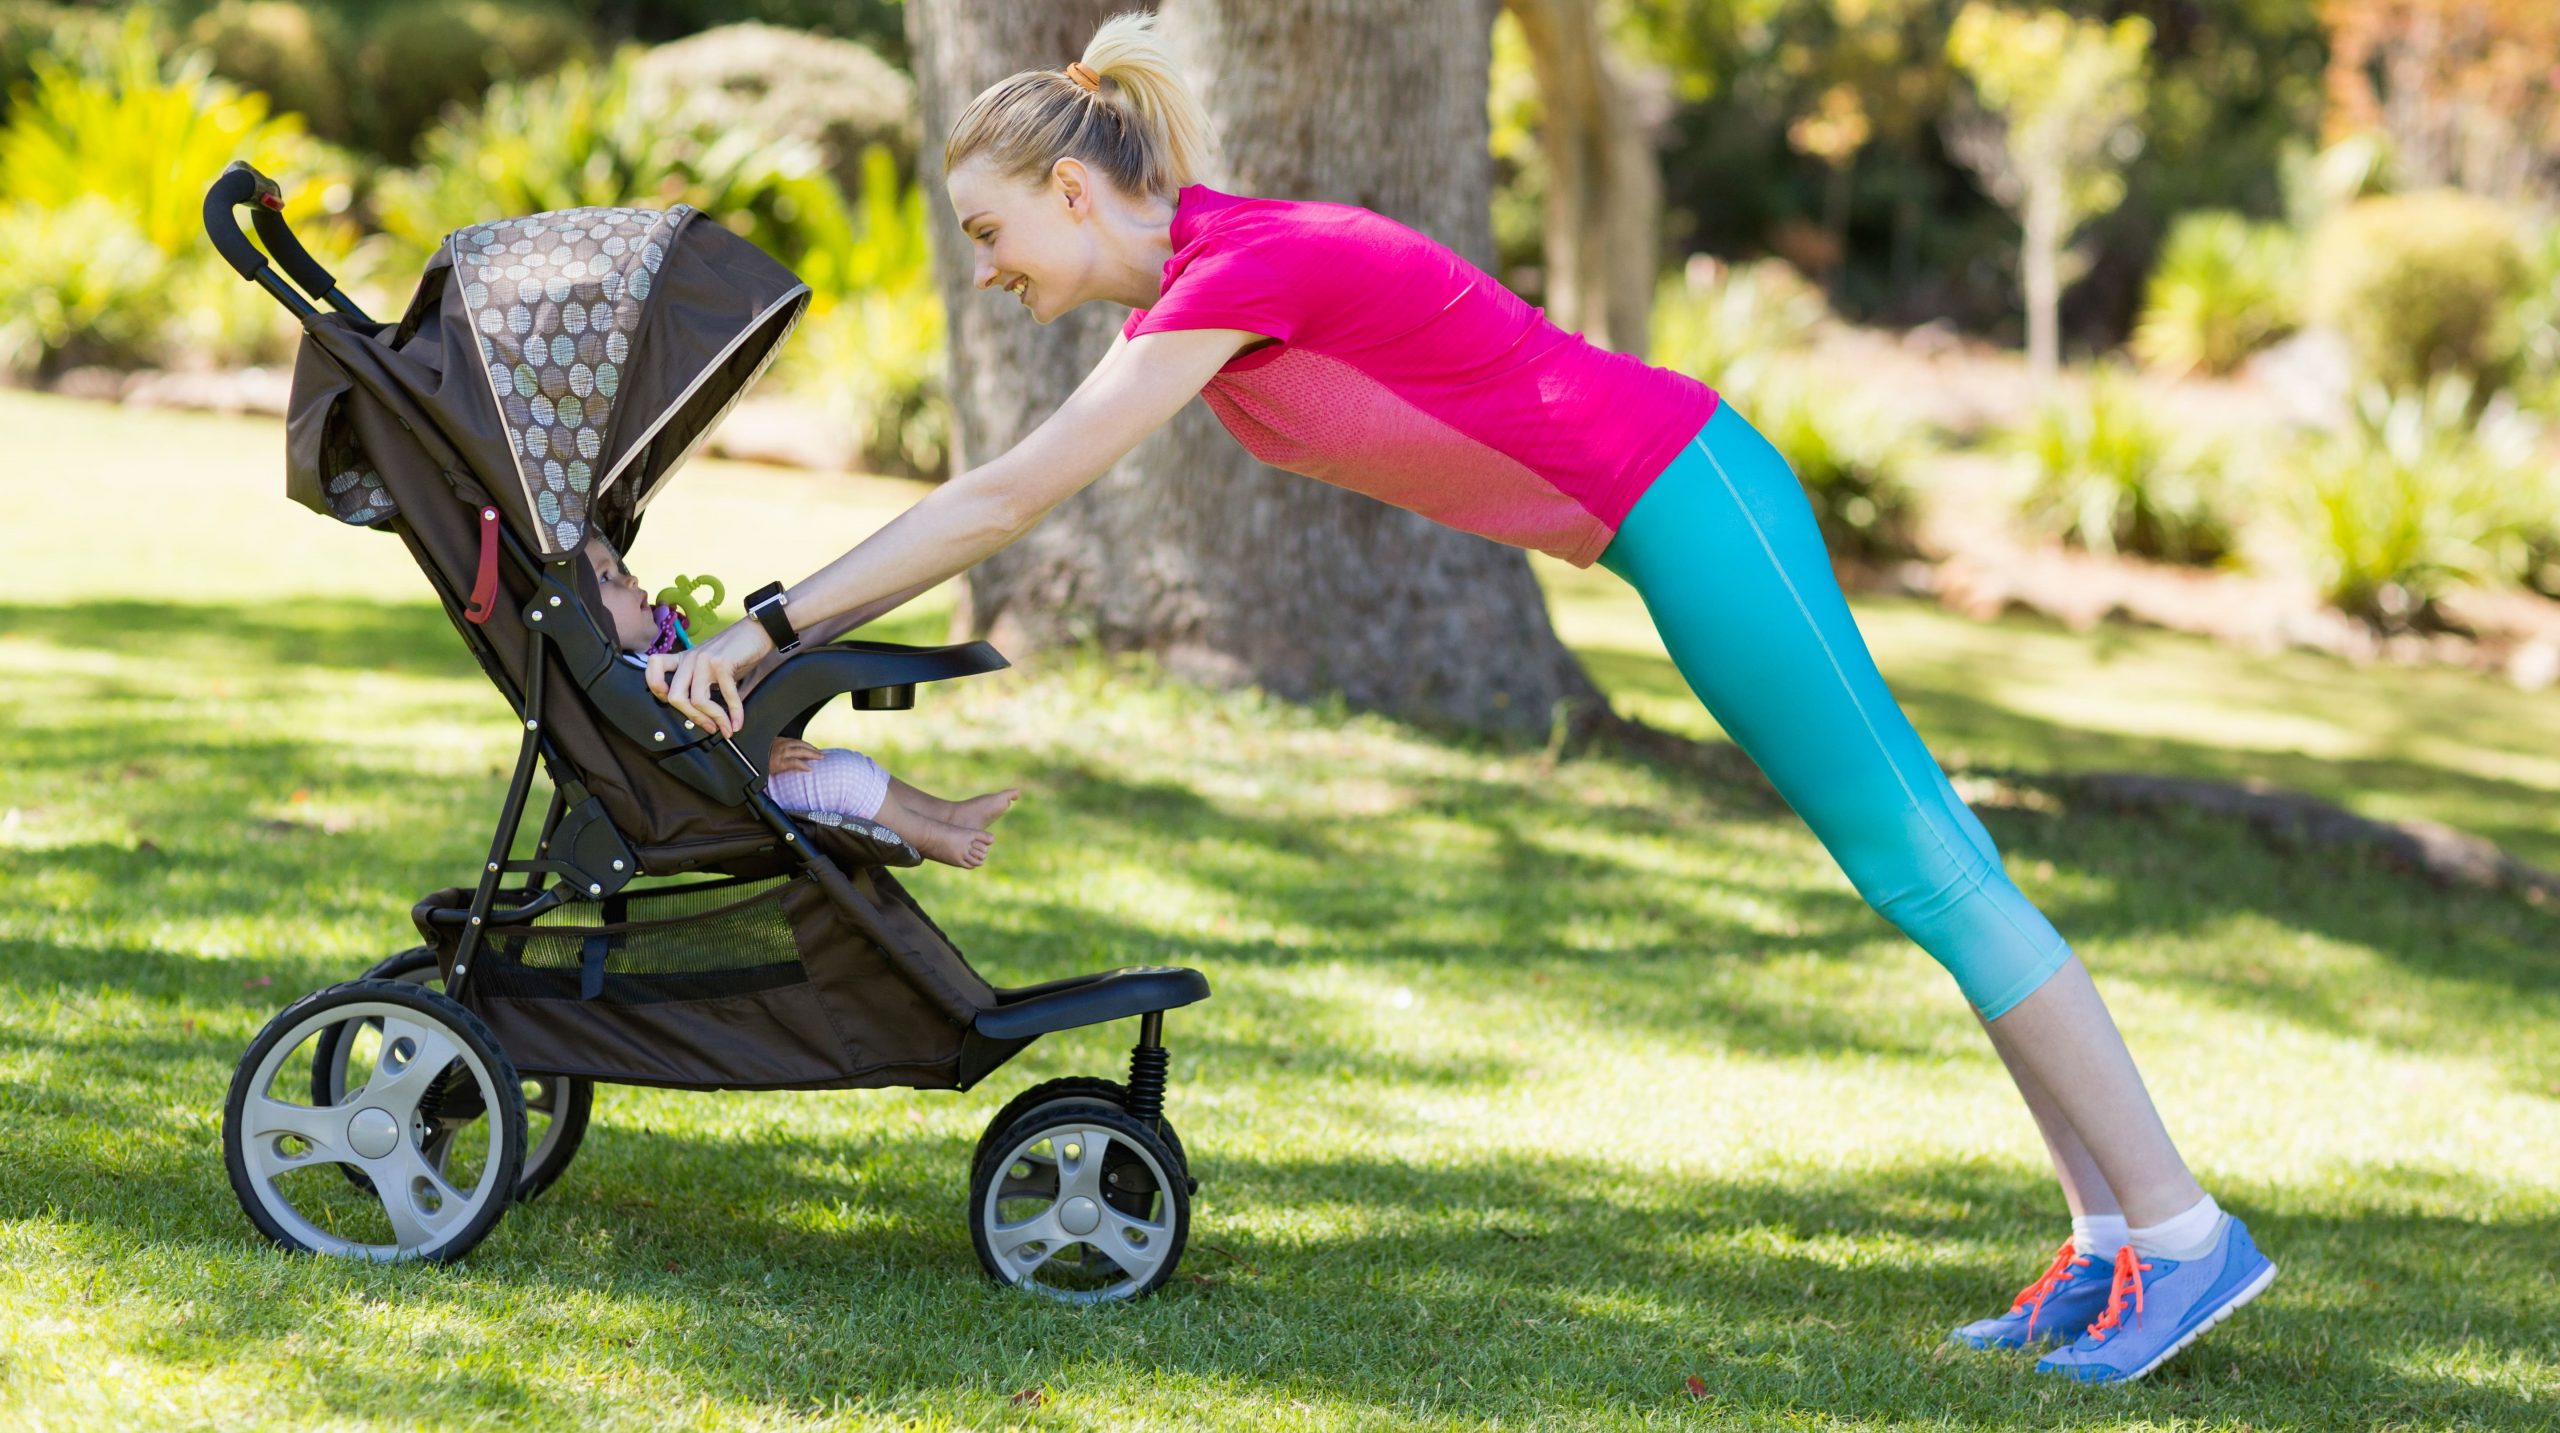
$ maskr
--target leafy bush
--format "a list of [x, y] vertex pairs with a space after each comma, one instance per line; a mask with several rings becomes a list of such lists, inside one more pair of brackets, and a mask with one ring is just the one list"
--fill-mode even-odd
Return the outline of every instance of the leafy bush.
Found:
[[605, 68], [574, 63], [538, 80], [493, 85], [478, 110], [432, 130], [422, 142], [423, 162], [417, 169], [383, 176], [375, 204], [381, 228], [418, 264], [454, 229], [486, 220], [584, 206], [690, 204], [730, 225], [790, 265], [799, 266], [820, 237], [846, 232], [843, 202], [811, 143], [776, 139], [751, 129], [654, 109], [633, 86], [636, 51], [626, 49]]
[[2560, 222], [2544, 222], [2525, 243], [2526, 284], [2512, 321], [2519, 336], [2516, 387], [2520, 400], [2538, 412], [2560, 418]]
[[102, 196], [87, 195], [58, 210], [17, 203], [0, 209], [0, 366], [16, 377], [46, 378], [63, 369], [91, 363], [131, 368], [156, 360], [168, 285], [165, 260], [128, 215]]
[[90, 7], [25, 0], [0, 0], [0, 113], [4, 113], [14, 92], [33, 78], [35, 61], [42, 56], [64, 57], [111, 47], [119, 28], [115, 17]]
[[638, 60], [633, 82], [650, 112], [671, 115], [687, 126], [737, 127], [816, 145], [843, 194], [861, 193], [865, 151], [873, 144], [887, 144], [897, 162], [894, 172], [910, 172], [916, 161], [919, 135], [914, 82], [863, 45], [767, 24], [730, 24], [649, 50]]
[[2299, 326], [2301, 315], [2298, 281], [2301, 245], [2291, 230], [2280, 224], [2254, 223], [2229, 211], [2201, 211], [2182, 216], [2172, 228], [2147, 285], [2144, 306], [2132, 341], [2136, 353], [2148, 367], [2177, 377], [2195, 371], [2222, 375], [2236, 369], [2248, 356]]
[[2528, 280], [2513, 218], [2503, 205], [2447, 190], [2357, 201], [2325, 221], [2314, 238], [2310, 260], [2313, 314], [2344, 332], [2366, 377], [2395, 389], [2418, 389], [2439, 373], [2460, 374], [2482, 393], [2507, 380], [2516, 345], [2512, 314]]
[[2304, 536], [2328, 601], [2384, 631], [2441, 629], [2440, 599], [2454, 584], [2511, 582], [2527, 567], [2535, 521], [2548, 519], [2549, 479], [2536, 461], [2536, 432], [2508, 403], [2491, 404], [2475, 421], [2476, 396], [2467, 379], [2442, 377], [2422, 391], [2397, 393], [2373, 386], [2360, 395], [2354, 427], [2303, 448], [2282, 506]]
[[367, 33], [358, 54], [358, 123], [369, 148], [396, 161], [415, 155], [421, 137], [450, 110], [476, 107], [495, 83], [541, 76], [593, 53], [585, 25], [568, 13], [540, 5], [502, 4], [492, 0], [426, 0], [386, 7]]
[[9, 327], [9, 363], [18, 373], [46, 374], [79, 362], [233, 362], [277, 356], [289, 345], [290, 320], [222, 265], [202, 233], [203, 188], [233, 159], [245, 158], [284, 183], [297, 231], [325, 263], [344, 250], [347, 226], [325, 222], [326, 212], [348, 200], [338, 159], [303, 133], [297, 118], [268, 116], [265, 99], [210, 77], [207, 57], [193, 52], [165, 65], [147, 17], [131, 17], [109, 49], [76, 66], [51, 55], [35, 59], [36, 78], [0, 133], [0, 202], [12, 241], [0, 258], [0, 323]]
[[2092, 552], [2130, 554], [2172, 563], [2210, 565], [2222, 561], [2234, 549], [2235, 533], [2218, 457], [2209, 446], [2173, 431], [2154, 418], [2140, 392], [2122, 377], [2101, 371], [2080, 400], [2058, 399], [2008, 436], [2006, 445], [2019, 456], [2031, 476], [2020, 513], [2030, 528]]
[[301, 115], [314, 132], [343, 143], [354, 138], [345, 76], [353, 55], [347, 39], [331, 13], [277, 0], [225, 0], [193, 21], [187, 32], [190, 43], [211, 56], [214, 73], [249, 90], [265, 94], [277, 110]]
[[865, 151], [857, 211], [840, 231], [819, 237], [800, 268], [819, 297], [777, 370], [784, 385], [817, 398], [858, 443], [866, 465], [875, 471], [939, 477], [948, 464], [949, 418], [944, 383], [945, 309], [933, 281], [926, 235], [927, 199], [922, 186], [901, 186], [896, 161], [884, 145]]
[[1748, 385], [1722, 389], [1719, 393], [1758, 429], [1789, 463], [1807, 493], [1830, 551], [1874, 564], [1918, 555], [1916, 496], [1903, 475], [1914, 441], [1909, 430], [1873, 407], [1844, 401], [1812, 374], [1798, 367], [1759, 369]]
[[1688, 374], [1720, 389], [1749, 389], [1773, 360], [1808, 349], [1830, 316], [1820, 290], [1783, 262], [1773, 259], [1734, 267], [1702, 255], [1692, 258], [1680, 276], [1666, 278], [1658, 288], [1652, 315], [1651, 361]]

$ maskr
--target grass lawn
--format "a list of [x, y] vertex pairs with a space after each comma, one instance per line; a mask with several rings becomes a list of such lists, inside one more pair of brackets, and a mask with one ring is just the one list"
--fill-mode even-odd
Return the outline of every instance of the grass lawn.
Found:
[[[1009, 985], [1125, 962], [1197, 965], [1217, 996], [1170, 1018], [1176, 1120], [1203, 1182], [1183, 1278], [1146, 1304], [1076, 1312], [1004, 1293], [979, 1278], [962, 1211], [969, 1149], [997, 1104], [1036, 1078], [1119, 1069], [1125, 1027], [1051, 1036], [972, 1093], [686, 1094], [609, 1087], [577, 1163], [457, 1268], [361, 1267], [284, 1257], [257, 1242], [221, 1175], [218, 1104], [239, 1052], [285, 1002], [410, 943], [406, 906], [470, 870], [498, 802], [513, 730], [397, 547], [287, 505], [275, 423], [101, 409], [0, 392], [13, 445], [0, 543], [0, 1059], [0, 1427], [115, 1427], [2200, 1427], [2560, 1427], [2560, 920], [2507, 897], [2432, 890], [2343, 855], [2277, 854], [2222, 820], [1995, 808], [1983, 813], [2015, 876], [2091, 963], [2197, 1171], [2284, 1267], [2270, 1294], [2149, 1381], [2110, 1391], [2028, 1378], [2019, 1358], [1948, 1350], [1946, 1326], [1999, 1308], [2064, 1231], [2036, 1135], [1944, 973], [1865, 907], [1801, 824], [1745, 795], [1634, 762], [1471, 749], [1390, 723], [1163, 684], [1136, 666], [1075, 657], [924, 691], [913, 713], [825, 716], [813, 737], [862, 746], [936, 791], [1026, 786], [985, 870], [919, 872], [910, 883], [983, 972]], [[2479, 678], [2242, 655], [2166, 634], [1969, 624], [1916, 603], [1859, 603], [1859, 616], [1900, 698], [1947, 761], [2260, 774], [2377, 814], [2434, 816], [2560, 865], [2560, 710]], [[655, 509], [633, 564], [646, 580], [708, 568], [740, 588], [804, 571], [909, 500], [911, 488], [704, 463]], [[1624, 706], [1708, 735], [1632, 605], [1604, 576], [1548, 568], [1561, 626]], [[888, 635], [934, 640], [947, 604], [925, 602]]]

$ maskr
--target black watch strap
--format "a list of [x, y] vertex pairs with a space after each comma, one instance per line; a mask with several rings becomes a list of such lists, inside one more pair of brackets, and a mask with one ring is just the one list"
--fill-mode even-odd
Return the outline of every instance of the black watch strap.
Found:
[[800, 645], [800, 635], [794, 628], [785, 614], [787, 603], [782, 583], [771, 582], [749, 594], [745, 600], [747, 612], [757, 620], [767, 633], [777, 654], [792, 652]]

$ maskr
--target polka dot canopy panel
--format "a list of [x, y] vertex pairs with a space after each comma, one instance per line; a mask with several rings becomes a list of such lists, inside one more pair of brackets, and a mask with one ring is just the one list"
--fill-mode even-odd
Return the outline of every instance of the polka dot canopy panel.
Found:
[[[809, 289], [760, 250], [689, 206], [666, 209], [583, 207], [473, 225], [453, 232], [430, 263], [406, 317], [392, 331], [371, 335], [398, 352], [385, 366], [405, 391], [393, 407], [416, 406], [468, 473], [456, 495], [469, 502], [477, 488], [545, 559], [565, 556], [594, 531], [626, 544], [643, 507], [768, 366], [807, 306]], [[346, 521], [371, 524], [395, 515], [360, 423], [352, 421], [330, 363], [306, 344], [292, 415], [293, 496]], [[341, 350], [352, 334], [314, 330], [321, 350]]]

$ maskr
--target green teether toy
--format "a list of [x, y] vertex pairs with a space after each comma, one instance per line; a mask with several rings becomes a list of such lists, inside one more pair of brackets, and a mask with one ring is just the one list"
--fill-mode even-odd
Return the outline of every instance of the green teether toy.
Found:
[[[671, 585], [658, 592], [653, 600], [657, 603], [672, 606], [678, 610], [688, 631], [703, 631], [703, 619], [711, 614], [725, 599], [725, 585], [713, 575], [691, 576], [678, 574]], [[697, 597], [697, 593], [705, 589], [709, 592], [707, 597]]]

